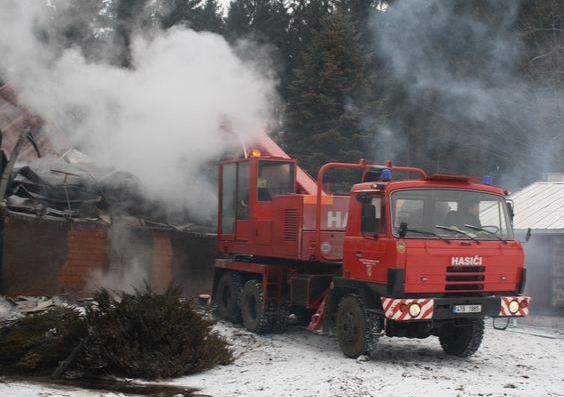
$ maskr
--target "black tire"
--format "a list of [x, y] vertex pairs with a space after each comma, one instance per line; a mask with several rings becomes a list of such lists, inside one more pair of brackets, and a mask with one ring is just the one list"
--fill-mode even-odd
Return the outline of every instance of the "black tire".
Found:
[[338, 342], [345, 356], [352, 358], [356, 358], [361, 355], [368, 353], [368, 345], [367, 340], [369, 324], [368, 319], [364, 305], [361, 300], [357, 295], [351, 294], [345, 296], [338, 305], [336, 323], [336, 334]]
[[216, 310], [219, 317], [237, 324], [241, 322], [241, 305], [242, 283], [240, 274], [232, 272], [225, 272], [221, 277], [218, 283], [216, 291], [215, 303], [217, 308]]
[[447, 354], [459, 357], [468, 357], [474, 354], [480, 348], [484, 333], [484, 319], [465, 319], [456, 324], [452, 323], [445, 324], [440, 328], [439, 335], [439, 340], [442, 348]]
[[286, 332], [288, 324], [289, 311], [289, 307], [288, 300], [284, 297], [282, 297], [279, 304], [271, 304], [270, 317], [271, 315], [272, 331], [274, 333], [282, 333]]
[[256, 280], [249, 280], [244, 284], [241, 302], [241, 311], [243, 324], [246, 328], [248, 330], [254, 333], [261, 334], [269, 332], [272, 329], [271, 318], [267, 309], [264, 304], [264, 300], [261, 281]]

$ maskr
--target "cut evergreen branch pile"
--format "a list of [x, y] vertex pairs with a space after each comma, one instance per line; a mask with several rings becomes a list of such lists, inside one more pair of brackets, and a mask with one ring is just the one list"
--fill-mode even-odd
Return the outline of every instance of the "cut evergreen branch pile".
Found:
[[90, 332], [78, 365], [87, 370], [130, 377], [140, 377], [149, 379], [174, 377], [190, 374], [214, 367], [219, 364], [226, 364], [232, 361], [232, 356], [225, 341], [210, 329], [215, 322], [204, 318], [193, 310], [190, 302], [179, 300], [179, 290], [170, 289], [160, 296], [148, 290], [137, 294], [120, 294], [118, 301], [105, 290], [95, 297], [99, 307], [87, 311], [86, 318]]
[[38, 315], [22, 318], [15, 322], [12, 326], [0, 329], [0, 368], [1, 372], [48, 374], [58, 365], [60, 361], [67, 357], [86, 335], [86, 329], [84, 321], [74, 309], [58, 307]]
[[[119, 376], [152, 379], [168, 378], [191, 374], [211, 368], [219, 364], [227, 364], [234, 360], [225, 340], [212, 330], [214, 323], [194, 311], [190, 302], [181, 300], [179, 290], [170, 287], [162, 296], [147, 289], [131, 294], [121, 293], [115, 296], [104, 290], [95, 296], [96, 305], [88, 309], [83, 317], [73, 309], [58, 308], [45, 313], [22, 319], [10, 327], [0, 330], [0, 372], [45, 374], [52, 373], [63, 360], [73, 357], [67, 369], [79, 370], [86, 375], [112, 374]], [[74, 356], [70, 354], [80, 345]]]

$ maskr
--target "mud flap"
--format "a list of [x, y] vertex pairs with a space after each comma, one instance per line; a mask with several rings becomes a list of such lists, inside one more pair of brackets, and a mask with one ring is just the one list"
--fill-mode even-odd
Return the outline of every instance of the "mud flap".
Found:
[[310, 322], [308, 326], [308, 329], [315, 332], [321, 330], [323, 325], [324, 319], [325, 310], [325, 306], [327, 299], [327, 295], [326, 295], [321, 302], [321, 303], [316, 312], [312, 317]]
[[[510, 317], [493, 317], [492, 321], [494, 330], [500, 330], [502, 331], [507, 329], [510, 323]], [[503, 324], [503, 320], [505, 320], [505, 324]]]

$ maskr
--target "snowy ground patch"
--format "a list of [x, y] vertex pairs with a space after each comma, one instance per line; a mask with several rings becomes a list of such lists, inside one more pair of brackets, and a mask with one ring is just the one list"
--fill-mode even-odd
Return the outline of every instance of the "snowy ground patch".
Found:
[[177, 379], [173, 383], [201, 388], [202, 393], [217, 397], [238, 396], [268, 397], [347, 396], [434, 396], [564, 396], [564, 335], [555, 331], [527, 327], [511, 328], [506, 331], [497, 331], [487, 326], [483, 344], [477, 354], [469, 359], [452, 358], [443, 353], [437, 339], [433, 337], [423, 340], [384, 337], [380, 339], [378, 351], [369, 361], [347, 359], [342, 354], [334, 338], [314, 334], [302, 328], [291, 327], [286, 334], [259, 336], [220, 322], [217, 327], [233, 344], [237, 358], [234, 364], [217, 368], [204, 373]]
[[3, 397], [125, 397], [122, 393], [103, 392], [98, 392], [83, 390], [71, 387], [50, 387], [34, 383], [15, 382], [11, 383], [0, 383], [0, 396]]
[[[446, 356], [442, 351], [436, 338], [413, 340], [398, 338], [381, 338], [376, 356], [367, 361], [346, 359], [342, 354], [334, 338], [314, 334], [302, 328], [290, 327], [286, 334], [261, 336], [252, 334], [241, 328], [220, 322], [216, 327], [232, 343], [237, 358], [233, 364], [219, 367], [203, 373], [176, 379], [165, 383], [201, 388], [200, 394], [216, 397], [244, 396], [253, 397], [347, 397], [426, 396], [430, 397], [453, 396], [531, 397], [564, 396], [564, 332], [523, 326], [510, 328], [506, 331], [497, 331], [488, 326], [482, 346], [476, 355], [466, 360]], [[55, 388], [22, 382], [0, 383], [0, 397], [115, 397], [121, 394], [84, 391], [68, 388]]]

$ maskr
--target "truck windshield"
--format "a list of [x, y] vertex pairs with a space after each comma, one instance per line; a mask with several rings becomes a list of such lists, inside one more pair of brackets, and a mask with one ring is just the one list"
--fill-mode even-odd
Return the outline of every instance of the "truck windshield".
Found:
[[[395, 236], [399, 236], [401, 223], [405, 223], [407, 227], [406, 238], [435, 238], [489, 240], [510, 240], [514, 238], [504, 197], [482, 192], [448, 189], [408, 189], [394, 192], [391, 196], [392, 226], [392, 231]], [[429, 233], [425, 235], [420, 232]]]

